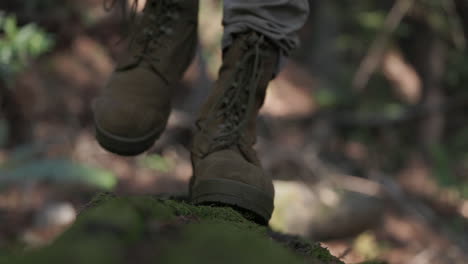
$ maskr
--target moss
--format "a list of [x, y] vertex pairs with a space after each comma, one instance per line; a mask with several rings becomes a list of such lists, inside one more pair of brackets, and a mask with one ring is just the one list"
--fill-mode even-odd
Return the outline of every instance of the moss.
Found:
[[271, 231], [270, 232], [269, 236], [273, 238], [277, 242], [283, 245], [283, 247], [290, 249], [298, 255], [302, 256], [307, 259], [318, 261], [321, 261], [318, 263], [337, 264], [343, 264], [343, 262], [329, 253], [329, 251], [325, 248], [321, 247], [320, 243], [312, 243], [300, 237], [296, 236], [289, 235]]
[[182, 241], [181, 243], [172, 244], [167, 248], [166, 253], [161, 258], [162, 263], [174, 264], [191, 263], [228, 263], [236, 264], [239, 263], [268, 263], [273, 264], [278, 263], [304, 263], [303, 259], [276, 243], [255, 232], [246, 232], [239, 227], [223, 224], [201, 223], [199, 224], [190, 224], [184, 229]]
[[328, 249], [321, 247], [320, 244], [316, 243], [311, 247], [310, 254], [317, 259], [326, 263], [336, 261], [334, 262], [341, 263], [343, 263], [336, 258], [337, 257], [332, 256], [328, 250]]
[[267, 231], [266, 227], [258, 225], [255, 223], [248, 220], [241, 214], [237, 211], [229, 207], [209, 206], [199, 206], [191, 205], [187, 203], [178, 201], [170, 200], [165, 200], [164, 203], [169, 206], [173, 209], [175, 214], [179, 216], [194, 217], [201, 221], [205, 221], [217, 223], [223, 223], [237, 226], [246, 230], [250, 230], [263, 233]]
[[61, 243], [64, 240], [74, 240], [78, 237], [86, 237], [92, 234], [104, 234], [113, 236], [127, 241], [135, 241], [139, 239], [144, 227], [142, 221], [141, 216], [135, 207], [130, 203], [128, 199], [120, 198], [115, 198], [101, 203], [99, 206], [91, 208], [80, 216], [72, 227], [60, 237], [57, 243]]
[[6, 263], [17, 264], [28, 264], [33, 263], [37, 264], [56, 263], [78, 264], [91, 263], [89, 264], [108, 263], [123, 264], [124, 254], [124, 249], [123, 245], [113, 238], [104, 236], [99, 236], [95, 237], [81, 238], [74, 240], [70, 240], [65, 243], [63, 242], [57, 242], [48, 247], [38, 250], [31, 251], [24, 255], [12, 258]]
[[107, 192], [101, 192], [103, 193], [99, 193], [93, 197], [93, 199], [88, 203], [87, 208], [94, 207], [107, 200], [112, 199], [116, 197], [114, 194]]
[[164, 200], [155, 198], [150, 196], [134, 196], [132, 197], [124, 198], [138, 211], [140, 216], [144, 218], [143, 220], [154, 219], [154, 220], [167, 221], [175, 219], [175, 215], [174, 210], [165, 204]]
[[[125, 197], [118, 197], [108, 194], [102, 194], [94, 198], [87, 209], [82, 212], [72, 227], [48, 247], [10, 258], [5, 263], [12, 264], [43, 264], [47, 263], [88, 264], [165, 263], [169, 264], [188, 263], [303, 263], [340, 263], [318, 244], [311, 244], [295, 237], [273, 233], [265, 227], [253, 223], [231, 208], [204, 206], [195, 206], [184, 202], [147, 196]], [[5, 257], [0, 261], [6, 261]]]

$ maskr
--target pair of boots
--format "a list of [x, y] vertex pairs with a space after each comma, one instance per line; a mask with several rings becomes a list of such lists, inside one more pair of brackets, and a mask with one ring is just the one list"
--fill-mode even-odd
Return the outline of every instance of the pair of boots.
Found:
[[[234, 37], [234, 41], [223, 53], [223, 60], [218, 79], [211, 94], [202, 107], [196, 125], [191, 154], [194, 173], [190, 183], [190, 200], [196, 204], [218, 204], [227, 205], [251, 212], [258, 217], [257, 221], [267, 223], [272, 214], [274, 191], [271, 178], [264, 173], [253, 148], [256, 138], [256, 118], [259, 110], [263, 103], [268, 82], [273, 78], [278, 62], [279, 49], [261, 34], [252, 31], [239, 34]], [[122, 155], [136, 155], [149, 149], [165, 128], [171, 108], [171, 90], [173, 83], [180, 79], [194, 56], [197, 39], [198, 0], [147, 0], [141, 19], [133, 30], [127, 52], [120, 60], [107, 85], [93, 105], [97, 139], [101, 146], [110, 151]]]

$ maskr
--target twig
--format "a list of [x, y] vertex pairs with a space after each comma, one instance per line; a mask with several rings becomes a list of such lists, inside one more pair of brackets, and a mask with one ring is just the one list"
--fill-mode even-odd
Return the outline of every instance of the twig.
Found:
[[413, 264], [421, 264], [432, 263], [432, 260], [439, 254], [436, 249], [437, 248], [429, 248], [425, 249], [412, 258], [410, 262], [408, 263]]
[[295, 127], [293, 126], [306, 127], [320, 119], [330, 120], [332, 124], [344, 127], [379, 127], [399, 124], [415, 120], [437, 112], [445, 112], [452, 111], [456, 109], [463, 109], [468, 103], [468, 96], [460, 95], [446, 98], [444, 103], [429, 106], [420, 104], [415, 106], [410, 106], [405, 109], [398, 116], [392, 117], [379, 113], [361, 114], [348, 111], [334, 111], [320, 110], [311, 115], [304, 117], [297, 117], [293, 118], [289, 117], [277, 117], [271, 118], [267, 115], [264, 115], [259, 118], [263, 126], [266, 123], [275, 123], [278, 128], [284, 126]]
[[377, 68], [381, 60], [393, 33], [414, 4], [415, 0], [398, 0], [392, 8], [386, 18], [383, 25], [382, 29], [373, 42], [367, 54], [362, 61], [356, 73], [352, 84], [355, 89], [359, 91], [363, 90], [367, 84], [370, 78]]
[[338, 256], [338, 260], [339, 258], [340, 260], [347, 256], [347, 255], [354, 249], [350, 246], [346, 248], [343, 253]]
[[447, 14], [447, 18], [449, 21], [451, 28], [450, 33], [451, 31], [452, 38], [456, 47], [461, 50], [465, 50], [466, 46], [466, 37], [464, 33], [462, 23], [459, 15], [456, 10], [456, 5], [454, 1], [455, 0], [444, 0], [446, 1], [442, 1], [442, 5], [445, 10]]
[[429, 226], [436, 227], [438, 228], [442, 235], [458, 245], [463, 252], [467, 252], [468, 248], [468, 240], [462, 235], [454, 232], [443, 225], [439, 216], [437, 216], [433, 210], [424, 204], [416, 200], [410, 198], [394, 180], [390, 176], [386, 175], [379, 171], [371, 170], [369, 174], [370, 179], [380, 182], [384, 188], [386, 193], [391, 200], [402, 209], [405, 213], [418, 219]]

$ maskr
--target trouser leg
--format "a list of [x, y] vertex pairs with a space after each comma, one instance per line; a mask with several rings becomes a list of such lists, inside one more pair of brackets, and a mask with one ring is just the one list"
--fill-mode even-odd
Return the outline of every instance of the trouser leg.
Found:
[[224, 12], [223, 23], [224, 27], [223, 48], [228, 47], [232, 42], [233, 34], [244, 32], [250, 30], [256, 31], [264, 35], [274, 42], [280, 49], [283, 56], [286, 56], [300, 44], [296, 33], [304, 24], [307, 18], [309, 11], [309, 5], [308, 0], [224, 0]]

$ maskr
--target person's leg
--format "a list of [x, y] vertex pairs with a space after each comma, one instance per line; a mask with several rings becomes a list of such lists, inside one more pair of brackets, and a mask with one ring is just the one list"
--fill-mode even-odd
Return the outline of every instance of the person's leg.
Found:
[[267, 223], [272, 215], [274, 191], [272, 180], [262, 169], [253, 147], [256, 140], [256, 120], [259, 110], [263, 103], [268, 84], [277, 72], [281, 55], [285, 56], [299, 44], [295, 33], [305, 21], [308, 11], [307, 0], [267, 0], [225, 0], [224, 21], [225, 31], [223, 55], [223, 61], [217, 81], [211, 95], [203, 106], [199, 117], [191, 151], [194, 171], [190, 186], [191, 200], [197, 204], [225, 204], [246, 210], [255, 214], [259, 222]]
[[265, 36], [276, 44], [282, 52], [282, 56], [287, 56], [293, 50], [297, 48], [299, 44], [299, 40], [296, 33], [304, 24], [307, 19], [309, 12], [309, 0], [224, 0], [223, 25], [224, 25], [223, 48], [229, 46], [233, 40], [233, 36], [237, 33], [245, 32], [249, 30], [253, 30]]

